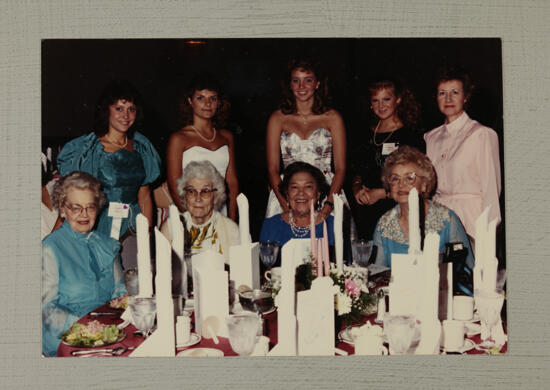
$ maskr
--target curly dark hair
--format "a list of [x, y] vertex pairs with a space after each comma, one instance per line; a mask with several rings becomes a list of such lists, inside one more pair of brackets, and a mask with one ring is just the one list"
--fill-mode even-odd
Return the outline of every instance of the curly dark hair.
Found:
[[285, 79], [281, 81], [282, 99], [280, 106], [282, 113], [286, 115], [297, 113], [295, 98], [290, 87], [290, 83], [293, 71], [298, 69], [311, 72], [313, 73], [319, 82], [319, 86], [314, 93], [314, 101], [312, 109], [312, 112], [317, 115], [327, 112], [330, 108], [330, 97], [328, 89], [328, 78], [322, 73], [318, 64], [306, 59], [293, 60], [289, 61], [286, 74]]
[[105, 88], [101, 94], [96, 105], [94, 117], [94, 122], [93, 129], [98, 138], [106, 134], [109, 129], [109, 119], [110, 115], [109, 106], [113, 105], [119, 100], [125, 100], [133, 103], [136, 107], [136, 118], [134, 123], [128, 130], [127, 137], [132, 139], [135, 132], [141, 128], [143, 117], [143, 102], [141, 96], [135, 87], [129, 81], [116, 79], [110, 82]]
[[416, 100], [411, 90], [398, 80], [387, 78], [380, 78], [370, 83], [368, 87], [369, 93], [369, 101], [375, 93], [383, 89], [387, 89], [392, 90], [396, 98], [401, 98], [401, 102], [397, 106], [397, 115], [404, 125], [409, 126], [414, 128], [418, 126], [420, 118], [420, 105]]
[[437, 175], [434, 167], [428, 156], [411, 146], [403, 145], [389, 155], [385, 162], [382, 170], [381, 179], [386, 190], [390, 190], [389, 181], [393, 167], [397, 165], [406, 164], [413, 164], [417, 166], [419, 170], [418, 176], [424, 178], [426, 183], [426, 190], [424, 194], [418, 194], [427, 199], [431, 198], [437, 186]]
[[[305, 172], [310, 174], [314, 179], [317, 185], [317, 189], [320, 194], [320, 200], [323, 200], [328, 194], [330, 188], [323, 173], [317, 168], [308, 163], [299, 161], [291, 164], [287, 166], [283, 173], [283, 179], [279, 185], [279, 190], [282, 195], [286, 198], [288, 198], [288, 190], [291, 178], [296, 174], [301, 172]], [[321, 206], [318, 203], [317, 207]]]
[[188, 125], [193, 123], [193, 110], [189, 102], [193, 95], [196, 91], [209, 90], [217, 93], [219, 103], [215, 114], [212, 120], [213, 127], [220, 129], [224, 128], [229, 117], [230, 104], [228, 98], [223, 92], [221, 85], [215, 77], [209, 73], [201, 73], [193, 76], [186, 88], [184, 94], [180, 99], [179, 106], [179, 122], [181, 127]]
[[447, 81], [456, 80], [462, 82], [463, 90], [466, 101], [465, 100], [464, 106], [467, 108], [471, 97], [474, 92], [476, 87], [471, 78], [468, 72], [464, 69], [457, 66], [445, 66], [438, 69], [435, 76], [434, 80], [434, 84], [437, 97], [437, 90], [440, 84]]

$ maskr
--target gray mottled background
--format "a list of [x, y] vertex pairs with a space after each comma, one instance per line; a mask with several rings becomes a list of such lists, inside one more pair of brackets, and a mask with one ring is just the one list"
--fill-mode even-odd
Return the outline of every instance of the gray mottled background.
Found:
[[[549, 226], [547, 195], [550, 190], [549, 83], [550, 2], [542, 0], [510, 1], [446, 1], [438, 0], [410, 1], [209, 1], [74, 1], [2, 0], [0, 22], [0, 74], [2, 97], [0, 101], [0, 217], [1, 266], [0, 289], [0, 388], [34, 389], [175, 388], [205, 389], [292, 388], [342, 389], [355, 388], [497, 388], [547, 389], [550, 376], [548, 311], [550, 269], [547, 251]], [[40, 359], [40, 252], [39, 231], [40, 73], [40, 40], [47, 38], [299, 37], [501, 37], [503, 46], [505, 170], [507, 234], [509, 355], [503, 356], [391, 357], [221, 359]]]

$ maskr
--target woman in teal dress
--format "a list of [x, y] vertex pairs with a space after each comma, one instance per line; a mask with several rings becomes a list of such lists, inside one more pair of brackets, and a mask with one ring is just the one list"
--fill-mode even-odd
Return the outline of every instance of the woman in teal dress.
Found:
[[440, 262], [442, 262], [447, 243], [462, 243], [463, 247], [467, 249], [467, 255], [463, 264], [454, 264], [457, 271], [458, 286], [465, 294], [472, 295], [471, 276], [474, 265], [474, 260], [467, 235], [460, 220], [452, 210], [436, 202], [429, 200], [435, 189], [436, 179], [435, 169], [427, 156], [414, 148], [406, 145], [400, 147], [388, 156], [385, 162], [382, 173], [382, 182], [392, 198], [397, 202], [396, 206], [388, 211], [379, 219], [374, 232], [373, 243], [377, 248], [375, 263], [391, 268], [391, 260], [392, 254], [407, 254], [409, 247], [409, 209], [408, 198], [409, 192], [413, 187], [417, 189], [421, 203], [419, 208], [421, 216], [424, 208], [424, 233], [435, 232], [439, 234], [440, 238], [439, 244]]
[[[125, 81], [114, 81], [106, 87], [97, 105], [93, 132], [70, 141], [62, 149], [57, 160], [60, 173], [65, 175], [73, 171], [82, 171], [90, 173], [99, 180], [109, 203], [98, 219], [97, 231], [107, 236], [118, 238], [136, 230], [135, 219], [137, 214], [141, 213], [149, 220], [149, 226], [153, 226], [153, 208], [149, 186], [160, 176], [160, 159], [154, 147], [146, 137], [135, 130], [140, 124], [143, 110], [140, 96], [131, 84]], [[119, 229], [117, 216], [109, 216], [109, 208], [113, 212], [117, 205], [122, 211]]]
[[119, 258], [120, 242], [92, 230], [99, 210], [105, 205], [105, 197], [100, 188], [100, 183], [92, 176], [84, 172], [74, 172], [58, 180], [53, 190], [52, 199], [54, 205], [64, 220], [63, 225], [44, 239], [42, 245], [42, 349], [45, 356], [56, 356], [62, 333], [71, 327], [79, 318], [108, 301], [127, 293]]

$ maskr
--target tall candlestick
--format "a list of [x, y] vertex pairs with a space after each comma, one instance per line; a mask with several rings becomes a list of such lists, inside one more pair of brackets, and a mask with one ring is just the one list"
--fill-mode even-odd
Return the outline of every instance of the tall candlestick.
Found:
[[317, 275], [318, 277], [323, 276], [323, 262], [324, 264], [323, 248], [322, 239], [318, 239], [316, 240], [317, 244], [317, 269], [318, 271]]
[[329, 275], [330, 266], [329, 265], [329, 244], [327, 226], [326, 220], [324, 220], [323, 223], [323, 257], [324, 271], [324, 275], [327, 276]]
[[139, 213], [136, 217], [137, 241], [138, 251], [137, 256], [139, 291], [139, 296], [144, 297], [150, 297], [153, 295], [151, 266], [148, 227], [148, 221], [146, 217]]
[[417, 189], [413, 187], [409, 193], [408, 199], [409, 213], [408, 217], [409, 237], [409, 254], [413, 254], [420, 251], [420, 242], [419, 219], [419, 211], [418, 194]]
[[315, 221], [314, 204], [315, 200], [313, 199], [312, 198], [310, 205], [310, 229], [311, 251], [311, 256], [317, 259], [317, 252], [316, 254], [317, 248], [316, 236], [315, 225]]
[[337, 194], [333, 194], [334, 206], [334, 241], [335, 247], [336, 265], [338, 269], [342, 270], [343, 266], [343, 202], [341, 198]]

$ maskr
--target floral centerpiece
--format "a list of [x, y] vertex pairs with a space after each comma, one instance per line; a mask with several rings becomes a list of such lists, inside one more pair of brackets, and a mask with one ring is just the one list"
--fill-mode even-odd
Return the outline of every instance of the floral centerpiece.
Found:
[[[367, 285], [367, 281], [364, 274], [360, 273], [356, 267], [349, 267], [344, 265], [342, 270], [336, 268], [332, 263], [329, 275], [333, 281], [333, 285], [335, 292], [335, 305], [336, 315], [349, 325], [360, 321], [362, 316], [375, 312], [379, 297], [384, 293], [380, 290], [375, 292], [370, 292]], [[305, 262], [296, 268], [295, 284], [297, 292], [310, 289], [312, 281], [317, 277], [313, 271], [313, 267], [311, 262]], [[277, 295], [281, 287], [281, 280], [272, 280], [267, 282], [264, 288], [271, 289], [275, 302], [277, 307]]]

